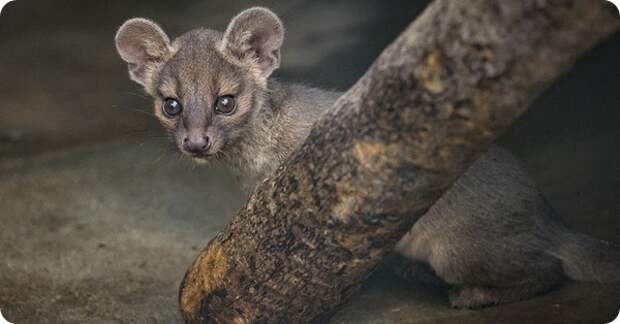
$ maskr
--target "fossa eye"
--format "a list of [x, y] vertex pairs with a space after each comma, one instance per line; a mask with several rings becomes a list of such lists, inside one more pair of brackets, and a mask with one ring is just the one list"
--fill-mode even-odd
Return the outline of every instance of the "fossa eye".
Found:
[[166, 98], [168, 99], [165, 99], [162, 106], [162, 110], [165, 116], [169, 117], [170, 118], [174, 117], [178, 115], [182, 112], [183, 108], [181, 104], [175, 99], [171, 98]]
[[229, 95], [224, 95], [226, 96], [221, 96], [217, 98], [215, 103], [214, 110], [218, 113], [228, 115], [232, 114], [235, 110], [236, 106], [235, 99], [233, 96]]

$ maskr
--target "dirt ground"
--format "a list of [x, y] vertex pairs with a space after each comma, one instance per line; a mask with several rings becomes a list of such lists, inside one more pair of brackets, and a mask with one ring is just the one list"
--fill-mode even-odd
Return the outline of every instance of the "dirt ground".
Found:
[[[20, 323], [180, 323], [177, 307], [177, 288], [187, 266], [213, 234], [242, 206], [245, 198], [236, 179], [221, 166], [198, 167], [178, 155], [150, 114], [150, 101], [127, 77], [126, 68], [114, 51], [113, 36], [117, 27], [127, 18], [139, 16], [154, 18], [173, 36], [200, 25], [222, 29], [236, 12], [258, 3], [279, 12], [287, 28], [282, 67], [276, 77], [334, 89], [346, 89], [362, 74], [379, 52], [424, 8], [426, 2], [406, 0], [384, 1], [239, 1], [132, 1], [18, 0], [7, 5], [0, 18], [0, 220], [0, 309], [9, 322]], [[521, 158], [551, 204], [573, 228], [603, 239], [620, 242], [620, 60], [620, 34], [588, 54], [499, 140]], [[476, 311], [452, 310], [448, 305], [445, 291], [401, 284], [388, 270], [381, 267], [355, 299], [331, 320], [337, 323], [607, 323], [620, 309], [620, 285], [568, 283], [548, 294], [527, 301]]]

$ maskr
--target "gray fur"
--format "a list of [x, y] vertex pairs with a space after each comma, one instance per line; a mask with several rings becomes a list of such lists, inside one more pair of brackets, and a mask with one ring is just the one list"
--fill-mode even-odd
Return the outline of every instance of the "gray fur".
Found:
[[[251, 8], [234, 18], [224, 34], [208, 29], [197, 29], [177, 38], [169, 47], [165, 35], [154, 23], [144, 20], [131, 20], [122, 27], [117, 38], [117, 47], [122, 58], [132, 65], [153, 56], [139, 53], [144, 47], [141, 41], [146, 30], [149, 40], [161, 42], [148, 46], [160, 50], [170, 48], [164, 62], [158, 59], [156, 72], [144, 75], [139, 81], [155, 99], [155, 113], [183, 150], [181, 143], [184, 137], [193, 132], [208, 136], [213, 143], [207, 156], [193, 156], [199, 161], [217, 158], [242, 173], [247, 180], [258, 181], [269, 175], [304, 141], [316, 120], [330, 107], [341, 94], [292, 84], [286, 84], [267, 78], [279, 63], [279, 49], [282, 43], [283, 27], [276, 15], [264, 8]], [[398, 244], [395, 250], [412, 261], [429, 264], [437, 276], [453, 287], [450, 296], [452, 306], [473, 308], [525, 299], [547, 291], [561, 282], [565, 276], [578, 280], [605, 282], [620, 282], [620, 252], [610, 244], [572, 232], [563, 225], [516, 159], [509, 152], [493, 145], [436, 203]], [[239, 103], [236, 112], [229, 116], [219, 116], [212, 111], [215, 97], [226, 94], [233, 94]], [[186, 107], [178, 118], [167, 118], [161, 114], [162, 100], [169, 97], [176, 98]], [[258, 55], [246, 60], [251, 53]]]

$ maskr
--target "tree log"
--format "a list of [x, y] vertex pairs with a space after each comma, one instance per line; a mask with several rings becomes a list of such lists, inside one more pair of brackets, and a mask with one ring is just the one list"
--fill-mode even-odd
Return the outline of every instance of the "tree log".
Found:
[[525, 111], [535, 98], [572, 65], [579, 56], [619, 28], [620, 21], [603, 0], [521, 0], [517, 1], [473, 0], [466, 1], [436, 0], [386, 49], [363, 76], [315, 126], [304, 144], [273, 175], [258, 186], [237, 216], [211, 240], [187, 271], [180, 290], [180, 305], [185, 321], [193, 323], [288, 323], [325, 321], [351, 296], [406, 232], [494, 139]]

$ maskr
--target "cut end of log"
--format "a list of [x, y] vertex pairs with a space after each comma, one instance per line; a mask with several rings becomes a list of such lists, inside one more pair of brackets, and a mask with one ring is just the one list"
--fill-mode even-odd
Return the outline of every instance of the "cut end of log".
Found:
[[[229, 267], [228, 259], [223, 249], [217, 245], [213, 244], [209, 244], [201, 253], [186, 273], [185, 277], [181, 285], [179, 299], [181, 310], [186, 321], [189, 322], [208, 322], [208, 316], [202, 308], [203, 301], [210, 299], [214, 296], [225, 294], [223, 290], [224, 284], [224, 279]], [[239, 323], [243, 322], [233, 321]]]

